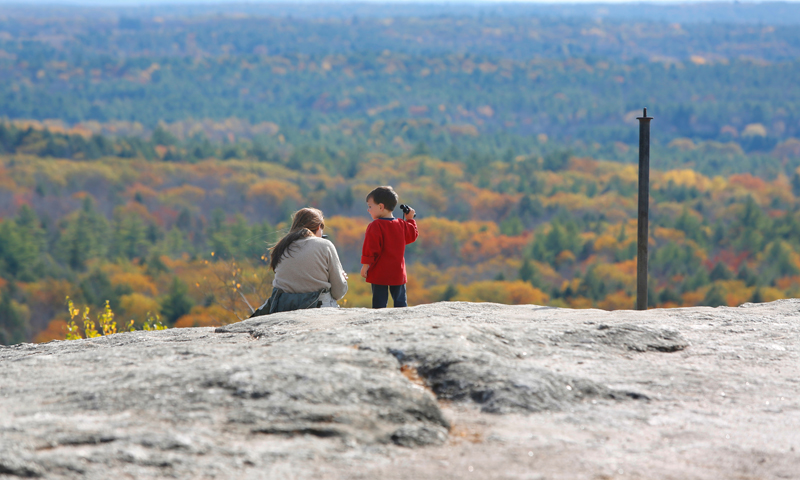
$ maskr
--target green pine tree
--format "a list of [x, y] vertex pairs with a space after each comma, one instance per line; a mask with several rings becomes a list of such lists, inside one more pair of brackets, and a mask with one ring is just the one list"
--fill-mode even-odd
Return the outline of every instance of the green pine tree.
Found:
[[764, 302], [764, 298], [760, 287], [759, 287], [754, 290], [754, 291], [749, 301], [751, 303], [762, 303]]
[[109, 254], [111, 258], [124, 258], [128, 259], [141, 258], [146, 256], [148, 248], [147, 235], [147, 231], [145, 226], [137, 215], [127, 214], [117, 212], [114, 216], [112, 239]]
[[665, 287], [660, 293], [658, 297], [658, 300], [661, 304], [669, 302], [673, 303], [680, 304], [682, 299], [680, 295], [676, 291], [669, 287]]
[[710, 279], [705, 267], [701, 266], [692, 276], [685, 280], [682, 289], [683, 292], [688, 292], [693, 291], [710, 283]]
[[444, 301], [449, 301], [453, 298], [458, 294], [458, 291], [456, 287], [452, 284], [448, 284], [448, 285], [442, 296], [441, 300]]
[[38, 257], [39, 251], [35, 243], [30, 240], [23, 230], [18, 227], [17, 224], [11, 221], [4, 221], [0, 223], [0, 276], [13, 279], [18, 279], [24, 281], [30, 281], [34, 280], [32, 272], [33, 267]]
[[107, 248], [108, 222], [101, 214], [94, 209], [94, 203], [91, 197], [85, 197], [82, 206], [72, 220], [68, 221], [67, 226], [60, 239], [57, 248], [60, 258], [64, 260], [72, 270], [84, 270], [86, 261], [90, 259], [105, 256]]
[[0, 344], [5, 345], [9, 345], [21, 343], [26, 340], [27, 322], [22, 308], [14, 302], [9, 288], [5, 288], [0, 295]]
[[747, 266], [749, 265], [743, 262], [737, 274], [737, 279], [741, 280], [745, 282], [746, 286], [750, 287], [755, 285], [758, 281], [758, 276], [756, 272]]
[[722, 288], [715, 284], [709, 290], [706, 294], [702, 302], [703, 305], [714, 307], [723, 306], [727, 305]]
[[602, 299], [616, 286], [613, 285], [609, 285], [607, 281], [600, 277], [596, 272], [597, 264], [591, 264], [588, 268], [577, 290], [578, 295], [588, 298], [595, 301]]
[[188, 289], [185, 283], [174, 277], [167, 294], [161, 304], [161, 310], [163, 317], [167, 323], [171, 326], [182, 316], [190, 312], [191, 308], [193, 307], [193, 303], [191, 299], [188, 295]]
[[733, 278], [733, 273], [729, 270], [727, 266], [721, 262], [718, 262], [712, 270], [709, 275], [711, 281], [724, 280], [729, 280]]

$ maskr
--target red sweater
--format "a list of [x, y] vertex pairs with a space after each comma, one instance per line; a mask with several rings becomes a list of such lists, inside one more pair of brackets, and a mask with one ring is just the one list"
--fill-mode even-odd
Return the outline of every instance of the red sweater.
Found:
[[361, 264], [370, 266], [367, 272], [366, 281], [371, 284], [396, 286], [405, 284], [407, 280], [404, 257], [405, 245], [412, 243], [418, 238], [418, 230], [415, 220], [403, 220], [395, 218], [385, 219], [380, 218], [374, 220], [368, 225], [362, 250]]

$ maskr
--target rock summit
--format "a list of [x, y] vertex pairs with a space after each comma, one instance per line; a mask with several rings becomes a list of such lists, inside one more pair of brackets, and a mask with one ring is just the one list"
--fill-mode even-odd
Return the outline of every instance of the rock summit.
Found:
[[695, 308], [613, 312], [454, 302], [390, 310], [340, 309], [306, 310], [259, 317], [223, 327], [123, 333], [100, 338], [0, 347], [0, 477], [81, 478], [387, 478], [607, 479], [614, 478], [800, 478], [800, 300], [737, 307]]

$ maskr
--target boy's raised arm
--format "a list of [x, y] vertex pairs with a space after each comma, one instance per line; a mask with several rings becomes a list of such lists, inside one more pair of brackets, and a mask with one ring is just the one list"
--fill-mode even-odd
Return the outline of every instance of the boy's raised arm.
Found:
[[416, 222], [413, 218], [405, 221], [405, 240], [406, 244], [412, 243], [418, 238], [419, 234]]

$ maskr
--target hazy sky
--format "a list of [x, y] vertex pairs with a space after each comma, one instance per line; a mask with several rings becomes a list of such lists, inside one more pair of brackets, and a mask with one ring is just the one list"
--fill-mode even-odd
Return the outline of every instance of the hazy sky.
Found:
[[[363, 2], [378, 3], [483, 3], [556, 3], [572, 4], [578, 3], [677, 3], [724, 2], [732, 3], [731, 0], [702, 0], [696, 1], [654, 0], [532, 0], [423, 0], [0, 0], [0, 4], [57, 4], [62, 5], [66, 4], [81, 5], [105, 5], [109, 6], [120, 5], [138, 5], [197, 4], [248, 3], [252, 4], [263, 3], [291, 3], [295, 2], [312, 3], [359, 3]], [[755, 3], [759, 0], [753, 0], [747, 3]], [[792, 3], [800, 0], [787, 0]]]

